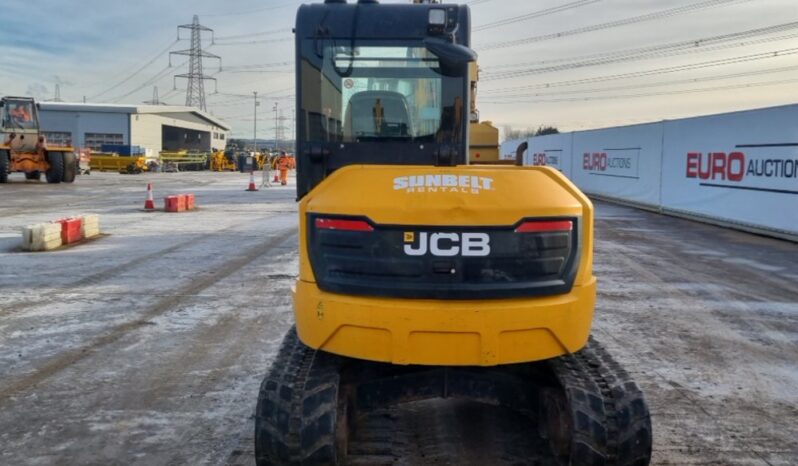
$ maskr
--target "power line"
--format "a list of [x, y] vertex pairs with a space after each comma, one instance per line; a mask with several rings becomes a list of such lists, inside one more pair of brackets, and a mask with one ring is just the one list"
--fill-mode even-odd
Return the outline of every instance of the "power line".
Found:
[[706, 0], [693, 4], [674, 8], [609, 22], [553, 33], [513, 40], [490, 43], [480, 47], [475, 47], [480, 51], [486, 51], [544, 41], [550, 40], [618, 27], [649, 21], [661, 19], [709, 8], [737, 3], [748, 2], [753, 0]]
[[92, 96], [88, 99], [93, 100], [121, 86], [129, 81], [164, 55], [176, 44], [179, 42], [179, 39], [172, 42], [155, 56], [137, 69], [131, 73], [127, 74], [127, 77], [121, 81], [113, 85], [99, 93]]
[[270, 39], [265, 39], [246, 41], [224, 42], [218, 42], [214, 45], [221, 46], [249, 45], [254, 44], [279, 43], [292, 41], [295, 39], [292, 37], [286, 37], [282, 38]]
[[599, 2], [600, 0], [578, 0], [566, 4], [541, 10], [523, 15], [513, 17], [500, 20], [474, 27], [472, 30], [476, 32], [482, 31], [493, 28], [530, 20], [569, 10]]
[[[274, 91], [266, 92], [258, 92], [263, 97], [269, 97], [275, 95], [277, 95], [294, 90], [294, 86]], [[216, 94], [221, 96], [238, 97], [251, 97], [251, 95], [240, 94], [220, 92]]]
[[619, 91], [626, 91], [636, 89], [642, 89], [685, 84], [692, 84], [730, 79], [788, 72], [798, 71], [798, 65], [784, 67], [772, 68], [747, 72], [743, 72], [712, 76], [659, 82], [611, 87], [586, 89], [567, 91], [557, 91], [553, 92], [529, 94], [530, 93], [516, 94], [503, 94], [493, 95], [492, 98], [497, 99], [517, 99], [531, 97], [545, 97], [563, 95], [573, 95]]
[[165, 95], [161, 97], [161, 101], [164, 101], [169, 98], [173, 95], [178, 94], [176, 93], [180, 92], [180, 89], [174, 88], [170, 90], [165, 94]]
[[508, 88], [497, 89], [487, 93], [498, 94], [513, 91], [541, 89], [547, 89], [555, 87], [571, 86], [616, 80], [621, 79], [627, 79], [701, 69], [782, 57], [798, 54], [798, 48], [790, 48], [768, 52], [746, 55], [723, 59], [707, 61], [690, 64], [659, 68], [655, 69], [588, 78], [530, 85]]
[[[578, 62], [597, 59], [622, 57], [644, 53], [666, 51], [671, 49], [700, 48], [707, 45], [770, 34], [791, 30], [798, 28], [798, 21], [738, 32], [708, 37], [680, 41], [664, 44], [631, 49], [572, 57], [550, 59], [490, 66], [488, 70], [520, 68], [531, 66], [539, 66], [570, 62]], [[492, 74], [491, 70], [481, 74]]]
[[255, 13], [280, 9], [287, 7], [295, 5], [300, 2], [294, 1], [290, 2], [285, 2], [281, 4], [268, 6], [244, 11], [234, 12], [229, 12], [213, 14], [204, 14], [201, 16], [208, 17], [221, 17], [238, 16], [249, 15]]
[[628, 98], [634, 98], [675, 95], [722, 91], [761, 87], [790, 84], [798, 82], [798, 79], [790, 79], [788, 80], [772, 81], [748, 83], [733, 85], [704, 88], [690, 89], [649, 93], [618, 95], [576, 98], [540, 99], [524, 100], [514, 99], [511, 101], [500, 101], [482, 100], [483, 103], [493, 104], [546, 103], [580, 102], [587, 101], [616, 100]]
[[281, 66], [289, 66], [295, 63], [292, 61], [284, 61], [280, 62], [276, 62], [257, 64], [235, 65], [229, 66], [225, 66], [224, 69], [225, 71], [234, 70], [248, 69], [257, 68], [276, 67]]
[[216, 37], [216, 40], [224, 40], [239, 39], [251, 37], [256, 37], [286, 32], [290, 32], [293, 30], [290, 28], [280, 28], [267, 31], [258, 32], [254, 33], [242, 34], [237, 35], [221, 36]]
[[[148, 86], [153, 85], [158, 82], [163, 78], [167, 76], [172, 68], [172, 66], [168, 65], [160, 71], [154, 76], [143, 83], [139, 86], [125, 94], [118, 97], [110, 100], [114, 102], [118, 102], [123, 99], [143, 89]], [[178, 67], [185, 65], [189, 61], [184, 61], [186, 62], [181, 63]]]
[[[738, 42], [742, 37], [752, 37], [761, 33], [754, 34], [747, 32], [707, 39], [701, 41], [688, 41], [680, 43], [646, 48], [612, 54], [608, 54], [603, 57], [550, 66], [493, 72], [488, 71], [483, 73], [481, 80], [488, 81], [508, 79], [531, 75], [595, 66], [657, 58], [685, 54], [702, 53], [719, 50], [741, 48], [746, 46], [755, 45], [784, 40], [798, 38], [798, 33], [768, 38], [754, 39], [748, 41]], [[798, 23], [793, 23], [793, 28], [798, 28]], [[769, 34], [773, 31], [768, 31], [763, 34]], [[727, 45], [723, 42], [733, 42]], [[715, 44], [707, 46], [702, 44]]]

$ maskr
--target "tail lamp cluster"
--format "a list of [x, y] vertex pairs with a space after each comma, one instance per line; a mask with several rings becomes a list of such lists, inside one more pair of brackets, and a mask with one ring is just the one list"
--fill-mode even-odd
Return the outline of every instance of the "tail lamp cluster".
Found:
[[[526, 221], [520, 224], [515, 230], [516, 233], [534, 233], [557, 232], [569, 232], [573, 231], [573, 221], [569, 220], [544, 220], [536, 221]], [[319, 230], [331, 230], [361, 232], [371, 232], [375, 230], [369, 223], [363, 220], [338, 219], [328, 218], [315, 218], [315, 228]]]

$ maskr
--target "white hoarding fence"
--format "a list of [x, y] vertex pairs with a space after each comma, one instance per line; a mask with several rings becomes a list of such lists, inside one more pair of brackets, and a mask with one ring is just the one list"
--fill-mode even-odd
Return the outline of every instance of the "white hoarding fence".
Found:
[[674, 211], [697, 214], [733, 223], [798, 234], [798, 106], [788, 106], [666, 122], [663, 174], [663, 207]]
[[574, 161], [571, 179], [586, 192], [619, 198], [651, 206], [658, 206], [660, 201], [663, 123], [657, 123], [574, 133], [573, 140], [573, 151]]
[[528, 138], [528, 144], [529, 146], [524, 159], [524, 165], [546, 166], [550, 166], [557, 169], [562, 172], [568, 177], [571, 173], [572, 149], [573, 133], [564, 133]]
[[529, 147], [524, 160], [526, 165], [547, 165], [559, 169], [586, 193], [632, 203], [669, 213], [688, 216], [792, 239], [798, 239], [798, 105], [786, 106], [647, 124], [535, 137], [528, 140]]
[[500, 158], [507, 160], [515, 160], [516, 156], [516, 151], [520, 145], [526, 141], [526, 139], [517, 139], [513, 140], [509, 140], [502, 143], [500, 147]]

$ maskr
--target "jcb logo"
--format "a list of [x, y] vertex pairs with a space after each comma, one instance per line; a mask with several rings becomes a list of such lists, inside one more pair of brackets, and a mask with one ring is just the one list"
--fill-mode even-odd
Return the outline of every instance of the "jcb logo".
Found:
[[451, 257], [460, 255], [466, 257], [481, 257], [488, 256], [491, 252], [489, 235], [484, 233], [426, 233], [404, 232], [404, 253], [409, 256], [424, 256], [428, 254], [438, 257]]

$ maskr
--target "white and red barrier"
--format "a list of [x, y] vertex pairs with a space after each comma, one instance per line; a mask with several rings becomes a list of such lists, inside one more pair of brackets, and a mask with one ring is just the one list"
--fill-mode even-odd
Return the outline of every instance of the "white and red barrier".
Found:
[[51, 222], [27, 226], [22, 228], [22, 248], [27, 251], [47, 251], [56, 249], [64, 245], [74, 244], [100, 235], [99, 215], [84, 215], [83, 216], [58, 219]]
[[525, 156], [525, 165], [550, 165], [560, 170], [586, 193], [659, 210], [665, 213], [684, 216], [790, 239], [798, 239], [798, 111], [798, 105], [785, 106], [637, 125], [530, 138]]

